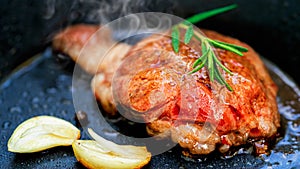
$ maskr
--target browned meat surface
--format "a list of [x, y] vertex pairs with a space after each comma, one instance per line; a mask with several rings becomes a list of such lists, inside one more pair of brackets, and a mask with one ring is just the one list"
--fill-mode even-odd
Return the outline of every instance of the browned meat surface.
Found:
[[179, 143], [183, 148], [187, 148], [192, 154], [207, 154], [219, 147], [220, 152], [227, 152], [230, 147], [245, 144], [248, 139], [259, 139], [271, 137], [275, 135], [279, 126], [279, 115], [277, 110], [276, 97], [277, 88], [268, 73], [258, 55], [251, 47], [233, 38], [227, 37], [212, 31], [203, 32], [210, 38], [246, 47], [250, 50], [241, 57], [228, 51], [217, 49], [216, 51], [224, 65], [235, 74], [232, 75], [224, 74], [226, 81], [232, 86], [234, 91], [230, 92], [225, 87], [215, 83], [211, 84], [205, 68], [194, 74], [190, 75], [186, 74], [192, 70], [191, 65], [200, 55], [199, 41], [193, 40], [189, 46], [181, 44], [180, 49], [178, 54], [174, 53], [171, 46], [171, 40], [169, 36], [165, 36], [155, 35], [142, 41], [130, 50], [124, 61], [118, 69], [118, 76], [113, 83], [117, 91], [115, 95], [118, 100], [120, 105], [124, 105], [128, 109], [132, 109], [132, 116], [140, 116], [148, 123], [147, 128], [149, 133], [154, 135], [165, 131], [169, 131], [173, 140]]
[[123, 43], [117, 43], [112, 39], [110, 30], [106, 28], [102, 28], [99, 32], [100, 26], [80, 24], [81, 25], [77, 25], [71, 26], [60, 32], [54, 37], [53, 42], [53, 49], [68, 55], [86, 71], [92, 74], [97, 74], [94, 79], [92, 83], [92, 87], [97, 98], [99, 100], [105, 111], [113, 115], [116, 113], [115, 107], [112, 103], [111, 84], [111, 79], [113, 74], [117, 68], [125, 54], [127, 53], [131, 46]]
[[[107, 72], [114, 72], [115, 68], [115, 63], [120, 63], [121, 58], [127, 53], [130, 47], [129, 45], [122, 43], [118, 44], [112, 39], [110, 30], [108, 28], [92, 25], [87, 25], [84, 24], [80, 25], [71, 26], [60, 32], [54, 37], [53, 42], [53, 49], [67, 54], [75, 61], [84, 69], [88, 72], [93, 74], [106, 71]], [[97, 31], [100, 29], [101, 27], [101, 31]]]
[[[247, 47], [249, 51], [242, 57], [227, 51], [219, 49], [216, 50], [220, 59], [234, 74], [231, 76], [224, 73], [226, 81], [230, 84], [234, 91], [230, 92], [225, 87], [215, 83], [211, 84], [205, 68], [194, 74], [187, 75], [194, 60], [201, 55], [200, 44], [193, 39], [188, 47], [181, 43], [179, 54], [174, 53], [171, 46], [170, 36], [160, 36], [154, 35], [140, 42], [131, 49], [125, 44], [127, 50], [117, 49], [114, 62], [104, 62], [102, 69], [97, 69], [91, 73], [99, 72], [92, 81], [92, 86], [96, 96], [107, 112], [114, 114], [117, 110], [112, 98], [113, 93], [119, 104], [133, 111], [132, 115], [142, 117], [147, 123], [147, 130], [150, 135], [154, 135], [165, 132], [192, 154], [207, 154], [218, 148], [222, 153], [228, 151], [230, 147], [245, 144], [248, 139], [259, 140], [269, 138], [275, 135], [279, 126], [279, 115], [277, 110], [276, 97], [277, 88], [265, 68], [259, 57], [251, 47], [235, 39], [210, 31], [203, 31], [207, 36], [214, 39]], [[68, 54], [88, 72], [91, 68], [89, 64], [79, 63], [78, 52], [88, 38], [84, 39], [91, 30], [88, 26], [82, 25], [81, 29], [74, 27], [73, 33], [55, 36], [54, 47]], [[90, 43], [90, 50], [86, 50], [84, 62], [89, 59], [92, 63], [96, 48], [106, 41], [107, 35], [97, 35], [97, 41]], [[117, 71], [116, 77], [112, 83], [112, 75]], [[113, 83], [114, 93], [110, 90]], [[75, 40], [62, 40], [70, 38]], [[110, 65], [107, 71], [106, 65]], [[108, 42], [112, 41], [108, 37]], [[129, 50], [126, 56], [123, 56]]]

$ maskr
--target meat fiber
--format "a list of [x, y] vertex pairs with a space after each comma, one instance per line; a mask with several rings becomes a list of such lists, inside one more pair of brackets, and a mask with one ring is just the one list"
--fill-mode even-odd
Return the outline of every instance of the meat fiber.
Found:
[[[192, 63], [201, 56], [201, 47], [198, 41], [193, 38], [189, 45], [180, 44], [179, 53], [174, 53], [171, 44], [171, 39], [168, 33], [161, 35], [153, 35], [143, 40], [131, 48], [127, 54], [120, 49], [120, 55], [115, 55], [118, 59], [112, 64], [117, 65], [106, 74], [105, 69], [93, 79], [92, 86], [96, 95], [108, 112], [112, 113], [116, 112], [116, 105], [123, 107], [127, 114], [143, 120], [147, 123], [147, 130], [150, 135], [165, 133], [177, 142], [191, 154], [207, 154], [217, 149], [221, 152], [226, 152], [232, 147], [245, 144], [249, 140], [259, 141], [270, 138], [277, 134], [277, 129], [280, 125], [280, 118], [277, 108], [276, 97], [277, 87], [272, 80], [258, 54], [249, 46], [236, 39], [222, 35], [213, 31], [204, 30], [205, 35], [212, 39], [243, 46], [250, 50], [241, 57], [231, 52], [220, 49], [214, 49], [220, 60], [234, 75], [229, 75], [223, 72], [225, 79], [233, 89], [232, 93], [219, 83], [211, 83], [205, 68], [191, 75], [187, 74], [192, 70]], [[71, 42], [63, 41], [57, 36], [55, 48], [60, 48]], [[83, 36], [86, 30], [82, 29], [82, 34], [71, 35], [67, 36]], [[66, 53], [72, 56], [72, 47]], [[87, 51], [86, 55], [94, 55]], [[94, 49], [98, 46], [95, 42]], [[73, 43], [80, 45], [77, 41]], [[83, 67], [90, 65], [82, 65]]]

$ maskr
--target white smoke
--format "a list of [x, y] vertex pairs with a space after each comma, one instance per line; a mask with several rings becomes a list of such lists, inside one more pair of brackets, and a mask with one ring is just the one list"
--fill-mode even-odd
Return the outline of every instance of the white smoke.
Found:
[[45, 3], [45, 8], [44, 12], [45, 10], [43, 17], [45, 19], [50, 19], [54, 16], [55, 12], [55, 6], [56, 0], [46, 0]]
[[[76, 15], [82, 18], [73, 18], [74, 20], [78, 19], [84, 22], [99, 23], [104, 24], [112, 21], [113, 20], [117, 19], [130, 14], [144, 12], [157, 12], [172, 13], [172, 8], [176, 5], [173, 1], [169, 0], [154, 0], [150, 1], [138, 0], [79, 0], [74, 2], [76, 4], [72, 10], [74, 13], [80, 13]], [[47, 0], [50, 1], [56, 1], [54, 0]]]

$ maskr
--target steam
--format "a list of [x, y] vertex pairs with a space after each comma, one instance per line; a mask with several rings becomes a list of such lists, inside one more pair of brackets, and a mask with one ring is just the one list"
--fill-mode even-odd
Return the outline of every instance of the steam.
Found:
[[[101, 23], [106, 23], [124, 16], [135, 13], [146, 12], [154, 12], [153, 5], [157, 5], [156, 7], [160, 6], [158, 2], [163, 2], [163, 0], [146, 1], [142, 0], [116, 0], [112, 1], [107, 0], [109, 1], [104, 1], [98, 2], [99, 4], [99, 8], [98, 8], [93, 12], [90, 14], [97, 18], [98, 18]], [[92, 4], [96, 0], [90, 0]], [[93, 18], [88, 18], [91, 19]]]
[[122, 41], [126, 39], [128, 43], [132, 43], [132, 38], [138, 40], [137, 36], [143, 36], [151, 34], [161, 34], [167, 30], [168, 30], [175, 24], [181, 21], [183, 21], [179, 18], [169, 14], [154, 12], [147, 12], [143, 13], [139, 13], [127, 15], [111, 22], [107, 25], [114, 33], [115, 39], [120, 40]]
[[43, 16], [44, 19], [50, 19], [54, 16], [55, 12], [55, 4], [56, 0], [46, 0], [45, 3], [45, 12]]
[[[127, 15], [136, 13], [145, 12], [157, 12], [172, 13], [171, 11], [175, 4], [172, 0], [154, 0], [150, 1], [138, 0], [78, 0], [73, 2], [77, 4], [71, 10], [77, 14], [78, 18], [71, 18], [76, 20], [74, 22], [82, 21], [92, 23], [99, 23], [104, 24]], [[47, 0], [50, 1], [56, 1], [54, 0]]]

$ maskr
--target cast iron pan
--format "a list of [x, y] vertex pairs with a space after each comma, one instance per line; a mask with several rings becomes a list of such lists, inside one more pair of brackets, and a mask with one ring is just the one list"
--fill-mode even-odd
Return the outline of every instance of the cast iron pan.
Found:
[[[23, 64], [19, 64], [24, 58], [17, 62], [8, 61], [11, 58], [6, 58], [8, 63], [13, 64], [18, 63], [18, 68], [13, 70], [5, 70], [11, 74], [2, 78], [0, 93], [0, 104], [1, 144], [0, 148], [2, 153], [0, 155], [1, 168], [84, 168], [81, 164], [77, 162], [73, 154], [71, 147], [59, 147], [37, 153], [29, 154], [16, 154], [8, 152], [6, 145], [9, 138], [16, 126], [28, 118], [39, 115], [51, 115], [65, 119], [82, 129], [75, 120], [75, 112], [72, 99], [72, 75], [74, 63], [66, 58], [59, 58], [51, 52], [51, 48], [42, 48], [48, 44], [44, 43], [39, 53]], [[169, 151], [153, 157], [150, 163], [144, 168], [266, 168], [270, 167], [275, 168], [300, 168], [300, 98], [300, 91], [295, 82], [287, 75], [281, 71], [282, 67], [278, 64], [275, 65], [268, 61], [277, 62], [280, 57], [273, 52], [267, 53], [262, 51], [263, 56], [269, 60], [265, 60], [273, 78], [280, 88], [278, 96], [279, 109], [281, 114], [282, 124], [280, 131], [282, 135], [272, 149], [270, 156], [257, 157], [250, 154], [247, 148], [239, 149], [239, 154], [233, 157], [227, 156], [221, 156], [215, 153], [208, 156], [202, 157], [195, 159], [187, 159], [182, 156], [180, 147], [175, 147]], [[244, 33], [249, 31], [255, 34], [259, 30], [247, 29], [247, 24], [251, 19], [245, 21], [246, 25], [241, 21], [234, 25], [231, 23], [236, 20], [230, 20], [232, 13], [203, 23], [203, 27], [212, 28], [236, 37], [241, 33], [240, 36], [244, 42], [250, 34]], [[128, 126], [127, 121], [122, 119], [111, 124], [115, 128], [130, 135], [135, 133], [136, 125]], [[184, 16], [197, 11], [194, 7], [183, 15], [182, 8], [176, 12]], [[240, 0], [241, 9], [246, 9], [249, 4]], [[81, 139], [90, 139], [84, 131], [83, 130]], [[287, 42], [278, 40], [278, 44], [286, 44]], [[232, 33], [231, 29], [238, 30], [243, 27], [242, 31], [236, 31]], [[250, 38], [250, 44], [255, 42], [253, 38]], [[272, 45], [265, 45], [270, 51]], [[206, 2], [208, 7], [216, 7]], [[216, 6], [222, 3], [215, 1]], [[219, 27], [224, 23], [223, 30]], [[261, 41], [268, 41], [262, 37]], [[17, 66], [10, 65], [12, 69]], [[291, 54], [285, 57], [293, 57]], [[256, 43], [261, 44], [260, 40]], [[235, 16], [239, 15], [235, 12]], [[293, 46], [289, 49], [293, 50]], [[127, 127], [125, 131], [123, 127]], [[185, 4], [188, 5], [190, 1]], [[256, 26], [249, 26], [252, 28]]]

